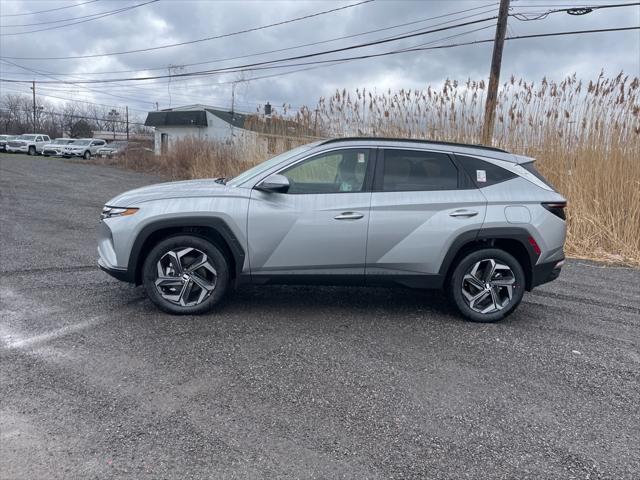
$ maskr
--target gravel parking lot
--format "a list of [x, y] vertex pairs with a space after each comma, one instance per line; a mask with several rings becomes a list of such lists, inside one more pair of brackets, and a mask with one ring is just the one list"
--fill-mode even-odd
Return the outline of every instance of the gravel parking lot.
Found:
[[95, 232], [101, 205], [118, 192], [158, 181], [152, 176], [64, 160], [0, 154], [0, 475], [3, 479], [110, 478], [631, 478], [640, 478], [640, 270], [570, 260], [559, 280], [526, 295], [521, 308], [504, 323], [485, 325], [462, 322], [438, 294], [399, 289], [280, 287], [243, 287], [210, 316], [173, 318], [156, 310], [139, 289], [118, 282], [96, 269]]

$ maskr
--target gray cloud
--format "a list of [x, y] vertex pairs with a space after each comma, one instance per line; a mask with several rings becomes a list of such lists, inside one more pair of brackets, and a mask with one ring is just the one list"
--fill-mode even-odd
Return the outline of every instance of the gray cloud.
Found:
[[[429, 84], [439, 84], [445, 79], [487, 78], [492, 46], [485, 44], [441, 50], [424, 51], [357, 61], [321, 68], [265, 79], [250, 79], [279, 72], [274, 70], [221, 75], [195, 79], [154, 82], [90, 86], [93, 91], [71, 85], [41, 85], [40, 92], [48, 95], [129, 106], [142, 110], [151, 109], [157, 101], [161, 107], [182, 105], [193, 103], [204, 103], [228, 107], [231, 100], [231, 82], [245, 78], [236, 86], [237, 108], [251, 111], [261, 102], [313, 105], [319, 97], [331, 95], [336, 88], [373, 88], [382, 89], [421, 88]], [[13, 57], [83, 55], [141, 48], [189, 40], [263, 25], [350, 3], [321, 1], [260, 1], [240, 2], [163, 0], [157, 3], [105, 18], [61, 29], [23, 35], [0, 37], [1, 56]], [[244, 55], [308, 43], [483, 6], [497, 10], [497, 3], [488, 1], [378, 1], [350, 9], [261, 31], [196, 44], [143, 53], [91, 59], [34, 61], [14, 60], [18, 64], [41, 71], [75, 75], [59, 78], [72, 79], [166, 74], [170, 65], [179, 65]], [[612, 76], [622, 70], [633, 75], [640, 75], [640, 33], [633, 31], [576, 36], [511, 41], [506, 44], [502, 72], [504, 80], [511, 75], [539, 81], [543, 76], [558, 79], [575, 71], [581, 78], [594, 78], [603, 69]], [[509, 24], [510, 35], [639, 25], [640, 7], [600, 10], [580, 17], [559, 13], [539, 21], [521, 22], [511, 17]], [[69, 5], [60, 1], [3, 1], [0, 5], [0, 24], [32, 23], [75, 17], [135, 4], [141, 1], [102, 0], [97, 2], [51, 13], [13, 17], [5, 15]], [[195, 67], [184, 67], [188, 71], [279, 58], [350, 45], [451, 20], [447, 17], [397, 29], [295, 50]], [[478, 28], [470, 26], [454, 30], [329, 56], [337, 59], [344, 55], [377, 53], [419, 44]], [[574, 0], [512, 0], [513, 9], [519, 11], [545, 11], [550, 5], [585, 4]], [[1, 64], [1, 77], [42, 80], [48, 78], [26, 72], [17, 67]], [[493, 28], [441, 42], [448, 43], [493, 37]], [[120, 70], [138, 70], [158, 66], [164, 70], [122, 74], [92, 75], [87, 73]], [[3, 91], [28, 91], [28, 86], [3, 85]], [[2, 27], [2, 33], [11, 33], [35, 27]], [[588, 4], [620, 3], [597, 0]]]

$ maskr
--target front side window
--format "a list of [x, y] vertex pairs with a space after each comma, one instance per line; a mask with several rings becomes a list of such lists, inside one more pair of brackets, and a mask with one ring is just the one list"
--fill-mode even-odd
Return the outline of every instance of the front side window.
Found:
[[37, 137], [36, 140], [36, 142], [42, 142], [43, 140], [43, 138], [41, 137]]
[[442, 153], [405, 150], [387, 149], [384, 153], [384, 163], [380, 189], [387, 192], [414, 191], [453, 190], [458, 188], [458, 172], [448, 155]]
[[365, 190], [365, 179], [370, 155], [368, 149], [346, 149], [324, 153], [288, 168], [280, 173], [288, 178], [290, 183], [289, 194], [315, 194], [361, 192]]

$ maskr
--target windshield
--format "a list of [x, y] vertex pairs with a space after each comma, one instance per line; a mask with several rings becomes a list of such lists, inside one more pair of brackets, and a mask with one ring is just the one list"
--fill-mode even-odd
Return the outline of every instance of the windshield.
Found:
[[31, 141], [35, 140], [36, 136], [37, 135], [21, 135], [17, 138], [20, 140], [27, 140]]
[[88, 145], [90, 144], [90, 140], [74, 140], [76, 141], [72, 142], [72, 145]]
[[245, 171], [228, 182], [228, 185], [233, 186], [237, 186], [255, 176], [287, 160], [316, 146], [318, 142], [304, 145], [285, 152], [261, 163]]

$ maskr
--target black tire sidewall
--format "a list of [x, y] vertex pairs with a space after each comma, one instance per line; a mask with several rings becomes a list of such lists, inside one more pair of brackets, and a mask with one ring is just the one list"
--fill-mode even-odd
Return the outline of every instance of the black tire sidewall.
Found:
[[[448, 293], [453, 303], [460, 313], [469, 320], [476, 322], [488, 323], [502, 320], [512, 313], [517, 307], [523, 298], [525, 287], [525, 275], [522, 267], [516, 258], [503, 250], [491, 248], [474, 251], [463, 257], [455, 268], [450, 278], [448, 286]], [[491, 258], [501, 261], [510, 267], [514, 274], [516, 282], [513, 288], [513, 296], [510, 304], [504, 310], [489, 314], [482, 314], [474, 311], [467, 304], [462, 294], [462, 279], [471, 266], [478, 261]]]
[[83, 157], [85, 160], [89, 160], [91, 157], [91, 153], [88, 151], [86, 151], [83, 156]]
[[[148, 254], [143, 265], [142, 282], [149, 298], [162, 310], [168, 313], [180, 315], [195, 315], [208, 312], [225, 296], [229, 282], [229, 271], [228, 262], [223, 253], [213, 244], [204, 238], [193, 235], [178, 235], [162, 240]], [[162, 298], [155, 286], [157, 272], [156, 267], [157, 263], [164, 254], [172, 249], [192, 247], [204, 252], [212, 263], [217, 272], [216, 287], [210, 296], [200, 304], [192, 307], [185, 307], [173, 304]]]
[[37, 155], [36, 154], [36, 148], [32, 146], [28, 148], [28, 155], [33, 156]]

